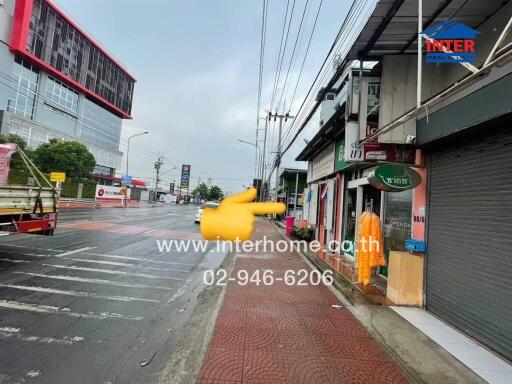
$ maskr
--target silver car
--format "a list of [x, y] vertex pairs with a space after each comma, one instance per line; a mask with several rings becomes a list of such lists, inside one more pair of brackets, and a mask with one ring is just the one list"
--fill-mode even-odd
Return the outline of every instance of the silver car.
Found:
[[194, 216], [194, 222], [198, 224], [201, 222], [201, 217], [204, 210], [204, 208], [216, 208], [220, 205], [218, 203], [212, 202], [207, 202], [198, 207]]

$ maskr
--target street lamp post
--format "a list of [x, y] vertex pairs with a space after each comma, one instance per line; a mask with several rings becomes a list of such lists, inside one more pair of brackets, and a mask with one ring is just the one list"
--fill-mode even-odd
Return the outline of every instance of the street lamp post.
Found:
[[[257, 162], [256, 161], [255, 168], [255, 177], [257, 184], [257, 189], [259, 193], [262, 190], [258, 187], [260, 187], [259, 183], [263, 184], [263, 177], [261, 178], [261, 182], [257, 179], [259, 179]], [[238, 142], [244, 143], [255, 147], [257, 152], [261, 152], [260, 148], [257, 143], [254, 143], [250, 142], [240, 139], [238, 139]], [[257, 160], [257, 155], [256, 158]]]
[[129, 157], [130, 141], [133, 137], [144, 135], [150, 133], [147, 131], [141, 133], [133, 135], [128, 138], [127, 150], [126, 157], [126, 171], [125, 175], [128, 176]]
[[[261, 152], [259, 145], [258, 145], [255, 143], [249, 142], [244, 140], [238, 139], [238, 142], [244, 143], [255, 147], [257, 151], [257, 152]], [[255, 178], [258, 179], [257, 163], [256, 165], [255, 163]]]

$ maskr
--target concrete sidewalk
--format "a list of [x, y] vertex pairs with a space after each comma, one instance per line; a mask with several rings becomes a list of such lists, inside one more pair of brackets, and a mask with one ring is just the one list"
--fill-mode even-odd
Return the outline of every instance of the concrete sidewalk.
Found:
[[[282, 281], [276, 281], [271, 285], [251, 283], [242, 286], [236, 281], [229, 281], [197, 382], [202, 384], [243, 383], [404, 383], [409, 381], [396, 363], [378, 344], [356, 318], [345, 308], [336, 307], [342, 304], [326, 285], [287, 285]], [[250, 275], [257, 270], [272, 270], [275, 278], [283, 277], [287, 270], [298, 271], [302, 269], [311, 270], [299, 253], [263, 253], [238, 254], [230, 277], [236, 277], [239, 270], [246, 270]], [[265, 236], [275, 241], [282, 240], [282, 236], [270, 222], [259, 219], [253, 239], [261, 239]]]

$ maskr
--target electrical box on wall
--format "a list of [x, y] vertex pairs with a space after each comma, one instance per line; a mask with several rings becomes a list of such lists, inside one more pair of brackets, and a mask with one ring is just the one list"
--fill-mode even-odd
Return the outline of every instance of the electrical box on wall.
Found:
[[407, 250], [412, 253], [425, 253], [426, 249], [426, 244], [424, 241], [420, 241], [412, 239], [408, 239], [405, 243], [406, 247]]

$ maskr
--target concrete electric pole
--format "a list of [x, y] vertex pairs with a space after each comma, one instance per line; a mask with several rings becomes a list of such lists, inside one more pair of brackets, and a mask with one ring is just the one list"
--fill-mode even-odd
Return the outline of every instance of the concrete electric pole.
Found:
[[274, 121], [279, 118], [278, 142], [276, 153], [276, 163], [275, 167], [276, 171], [275, 196], [275, 201], [279, 200], [277, 196], [278, 195], [279, 173], [279, 168], [281, 163], [281, 159], [282, 153], [281, 155], [282, 145], [281, 141], [282, 139], [282, 131], [283, 119], [285, 123], [289, 119], [295, 118], [289, 114], [289, 112], [281, 114], [269, 112], [268, 121], [269, 121], [274, 117]]
[[161, 166], [164, 164], [163, 159], [164, 161], [164, 157], [159, 155], [157, 160], [154, 165], [156, 172], [155, 186], [154, 195], [154, 199], [155, 203], [157, 200], [157, 196], [158, 184], [160, 180], [159, 178], [159, 174]]

